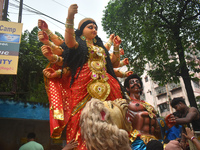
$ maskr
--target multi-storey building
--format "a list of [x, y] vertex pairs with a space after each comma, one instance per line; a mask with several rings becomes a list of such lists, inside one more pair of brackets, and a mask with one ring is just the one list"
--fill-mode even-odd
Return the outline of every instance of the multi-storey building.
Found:
[[[143, 90], [143, 94], [141, 99], [143, 99], [154, 107], [159, 114], [160, 116], [165, 117], [166, 115], [175, 111], [170, 105], [170, 100], [171, 100], [176, 97], [182, 97], [185, 99], [186, 103], [188, 106], [190, 105], [188, 100], [186, 91], [184, 83], [181, 77], [180, 78], [180, 83], [174, 84], [176, 83], [171, 83], [167, 84], [164, 86], [160, 86], [150, 78], [150, 76], [148, 76], [146, 71], [143, 72], [145, 73], [141, 76], [142, 78], [143, 86], [144, 86]], [[195, 96], [200, 98], [200, 82], [198, 81], [191, 81], [191, 82]], [[145, 70], [149, 70], [151, 65], [147, 64]], [[200, 79], [200, 73], [196, 73], [195, 76], [196, 77]], [[127, 67], [123, 67], [119, 69], [122, 71], [125, 71]], [[121, 79], [120, 80], [123, 84], [124, 80], [125, 79]], [[199, 67], [200, 65], [200, 60], [198, 59], [197, 59], [199, 62]], [[199, 102], [196, 103], [199, 104]]]
[[[145, 71], [143, 75], [142, 74], [142, 79], [144, 87], [143, 93], [144, 95], [144, 100], [154, 106], [157, 111], [159, 112], [160, 116], [161, 116], [165, 117], [166, 115], [175, 111], [170, 105], [170, 100], [171, 100], [176, 97], [182, 97], [185, 99], [186, 103], [188, 106], [190, 105], [188, 99], [184, 83], [181, 77], [180, 78], [180, 82], [176, 84], [175, 83], [171, 83], [167, 84], [164, 86], [160, 86], [153, 81], [151, 79], [147, 74]], [[199, 97], [200, 95], [200, 82], [198, 81], [191, 81], [191, 82], [195, 97]], [[149, 68], [150, 70], [150, 67], [148, 63], [146, 66], [147, 71]], [[200, 74], [197, 74], [196, 72], [195, 76], [199, 78], [200, 78]]]

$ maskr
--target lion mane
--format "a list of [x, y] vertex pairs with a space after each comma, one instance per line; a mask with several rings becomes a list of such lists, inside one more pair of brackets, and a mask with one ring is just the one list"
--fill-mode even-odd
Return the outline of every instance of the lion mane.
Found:
[[97, 99], [92, 98], [86, 105], [82, 111], [80, 120], [81, 132], [82, 138], [85, 140], [86, 144], [88, 150], [131, 150], [129, 142], [129, 139], [127, 131], [118, 128], [112, 121], [109, 109], [105, 107], [104, 103], [101, 101]]

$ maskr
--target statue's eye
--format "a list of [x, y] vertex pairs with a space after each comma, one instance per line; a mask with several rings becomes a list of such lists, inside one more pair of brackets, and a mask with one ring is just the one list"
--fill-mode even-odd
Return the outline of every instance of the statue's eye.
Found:
[[139, 80], [135, 80], [135, 81], [138, 85], [140, 83]]
[[139, 107], [139, 103], [136, 103], [135, 106]]
[[97, 27], [92, 25], [88, 26], [89, 30], [90, 29], [96, 28], [95, 29], [97, 32]]
[[90, 26], [87, 28], [92, 29], [93, 29], [93, 26]]

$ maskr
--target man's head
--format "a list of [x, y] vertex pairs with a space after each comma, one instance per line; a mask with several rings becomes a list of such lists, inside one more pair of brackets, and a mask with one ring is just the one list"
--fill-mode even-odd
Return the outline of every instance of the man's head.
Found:
[[182, 97], [176, 97], [178, 98], [174, 98], [171, 102], [171, 105], [176, 111], [180, 113], [184, 112], [185, 108], [186, 106], [187, 108], [185, 101]]
[[27, 135], [27, 139], [30, 141], [31, 140], [35, 140], [36, 136], [35, 133], [32, 132]]
[[161, 142], [157, 140], [152, 140], [148, 142], [147, 145], [147, 146], [146, 150], [153, 150], [151, 149], [158, 150], [163, 150], [163, 146]]
[[129, 76], [125, 79], [124, 86], [128, 92], [131, 92], [134, 88], [135, 86], [139, 87], [140, 91], [140, 94], [142, 94], [143, 88], [143, 84], [140, 77], [136, 74], [133, 74]]

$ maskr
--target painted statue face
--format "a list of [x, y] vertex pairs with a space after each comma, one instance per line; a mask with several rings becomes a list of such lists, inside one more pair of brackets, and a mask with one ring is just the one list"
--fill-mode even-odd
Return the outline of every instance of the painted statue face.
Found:
[[97, 35], [97, 26], [95, 24], [91, 23], [86, 26], [85, 27], [83, 30], [83, 34], [86, 38], [86, 39], [90, 40], [95, 38]]
[[126, 89], [131, 93], [139, 93], [141, 90], [141, 86], [140, 82], [137, 78], [133, 78], [129, 80], [129, 88]]

